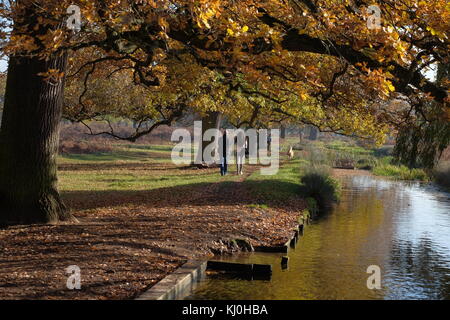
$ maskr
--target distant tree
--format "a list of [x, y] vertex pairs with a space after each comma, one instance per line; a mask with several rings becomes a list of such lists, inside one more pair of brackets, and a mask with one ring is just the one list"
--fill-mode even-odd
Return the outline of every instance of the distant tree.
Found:
[[[412, 168], [420, 167], [424, 168], [431, 169], [437, 164], [443, 152], [450, 144], [450, 113], [448, 109], [430, 100], [420, 107], [421, 112], [417, 112], [411, 115], [409, 119], [400, 127], [394, 150], [394, 155], [398, 161]], [[450, 81], [450, 64], [440, 64], [438, 67], [436, 83], [444, 85]]]
[[318, 135], [319, 133], [317, 128], [312, 126], [309, 129], [309, 140], [313, 140], [314, 141], [318, 139]]

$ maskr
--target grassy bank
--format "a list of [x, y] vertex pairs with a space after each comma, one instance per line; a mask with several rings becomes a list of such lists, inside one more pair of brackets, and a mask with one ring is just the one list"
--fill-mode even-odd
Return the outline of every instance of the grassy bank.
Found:
[[340, 183], [331, 176], [331, 168], [323, 166], [312, 166], [305, 170], [303, 175], [301, 178], [301, 186], [300, 190], [301, 194], [309, 199], [313, 199], [314, 201], [309, 200], [309, 206], [312, 211], [324, 211], [330, 208], [332, 204], [340, 199], [341, 189]]
[[369, 148], [360, 146], [354, 143], [342, 141], [337, 141], [326, 143], [320, 141], [316, 142], [308, 142], [298, 146], [301, 155], [311, 163], [328, 166], [335, 168], [340, 168], [369, 170], [375, 175], [387, 177], [400, 180], [407, 180], [428, 181], [431, 179], [423, 169], [410, 169], [405, 166], [399, 165], [395, 163], [391, 155], [393, 147]]
[[81, 191], [132, 191], [153, 190], [193, 184], [208, 183], [219, 181], [231, 181], [236, 180], [237, 176], [218, 177], [216, 169], [205, 170], [198, 170], [176, 165], [171, 162], [172, 145], [117, 145], [111, 152], [105, 153], [83, 154], [71, 154], [61, 155], [59, 159], [59, 172], [60, 188], [62, 192]]
[[[217, 169], [200, 170], [183, 166], [177, 166], [171, 162], [172, 145], [151, 145], [115, 144], [110, 152], [87, 154], [69, 154], [61, 155], [59, 159], [59, 172], [60, 188], [63, 194], [69, 195], [75, 193], [85, 195], [92, 199], [92, 194], [102, 195], [106, 193], [123, 195], [137, 193], [142, 191], [163, 190], [193, 185], [207, 185], [219, 182], [225, 189], [242, 178], [234, 174], [234, 166], [230, 164], [230, 174], [224, 177], [220, 177]], [[312, 160], [298, 157], [293, 160], [288, 160], [286, 156], [282, 154], [282, 164], [277, 174], [272, 176], [261, 175], [257, 167], [245, 166], [246, 171], [251, 173], [242, 183], [245, 189], [251, 193], [254, 200], [249, 206], [260, 207], [272, 206], [277, 203], [281, 204], [291, 199], [300, 198], [306, 199], [311, 198], [318, 204], [327, 204], [337, 199], [339, 186], [331, 177], [331, 170], [326, 165], [311, 167]]]
[[252, 174], [243, 184], [260, 200], [259, 206], [263, 206], [269, 203], [285, 202], [291, 199], [300, 197], [305, 199], [309, 207], [315, 212], [317, 208], [323, 210], [328, 207], [334, 202], [339, 200], [341, 185], [331, 175], [331, 168], [323, 165], [317, 166], [304, 159], [295, 159], [297, 160], [286, 161], [283, 163], [277, 175], [271, 176], [261, 176], [258, 171]]
[[284, 201], [290, 198], [299, 196], [299, 180], [301, 175], [301, 171], [300, 169], [301, 165], [307, 163], [305, 160], [296, 159], [292, 161], [286, 162], [283, 164], [276, 175], [270, 175], [264, 176], [260, 174], [259, 170], [256, 171], [249, 176], [244, 183], [251, 192], [262, 201], [268, 202], [279, 201]]
[[382, 164], [376, 166], [372, 171], [375, 175], [389, 177], [400, 180], [406, 180], [425, 181], [429, 181], [429, 177], [425, 171], [421, 169], [410, 169], [405, 166], [400, 165], [386, 164]]

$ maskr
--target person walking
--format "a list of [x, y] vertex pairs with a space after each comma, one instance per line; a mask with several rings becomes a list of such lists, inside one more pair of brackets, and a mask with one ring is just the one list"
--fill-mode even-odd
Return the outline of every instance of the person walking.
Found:
[[243, 132], [239, 132], [235, 139], [236, 151], [236, 157], [237, 175], [243, 175], [243, 168], [245, 161], [246, 151], [247, 147], [246, 143], [247, 141], [244, 133]]
[[227, 135], [226, 130], [222, 130], [222, 134], [221, 143], [219, 144], [220, 158], [220, 168], [221, 176], [225, 176], [227, 173], [228, 168], [227, 159]]

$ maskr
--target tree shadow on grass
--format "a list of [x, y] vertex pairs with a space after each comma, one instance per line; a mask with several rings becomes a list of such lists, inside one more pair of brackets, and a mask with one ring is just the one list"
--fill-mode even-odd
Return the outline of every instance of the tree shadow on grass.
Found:
[[106, 171], [129, 170], [133, 171], [136, 170], [161, 171], [166, 171], [169, 169], [184, 169], [184, 166], [182, 168], [162, 162], [149, 162], [143, 161], [139, 162], [131, 161], [120, 163], [115, 162], [107, 163], [63, 163], [58, 165], [58, 171], [76, 171], [80, 170], [85, 171]]
[[301, 200], [300, 185], [294, 183], [278, 180], [270, 179], [272, 180], [259, 180], [239, 182], [203, 183], [197, 183], [171, 187], [167, 187], [150, 190], [136, 191], [123, 190], [113, 191], [67, 191], [62, 193], [62, 197], [69, 207], [75, 210], [89, 210], [108, 207], [133, 206], [148, 206], [153, 208], [189, 206], [209, 206], [265, 204], [275, 208], [279, 207], [284, 208], [292, 203], [288, 200]]

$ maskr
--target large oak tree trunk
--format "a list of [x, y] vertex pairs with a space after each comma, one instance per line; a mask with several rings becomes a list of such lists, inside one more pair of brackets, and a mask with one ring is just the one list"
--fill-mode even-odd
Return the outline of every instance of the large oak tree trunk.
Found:
[[45, 61], [34, 57], [10, 57], [9, 64], [3, 116], [0, 132], [0, 223], [9, 225], [14, 224], [49, 223], [72, 219], [61, 199], [57, 187], [57, 166], [56, 161], [59, 139], [59, 131], [63, 102], [64, 78], [48, 81], [38, 74], [45, 73], [50, 69], [56, 69], [65, 72], [67, 64], [67, 56], [65, 54], [51, 57]]

